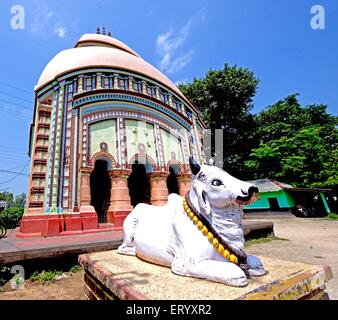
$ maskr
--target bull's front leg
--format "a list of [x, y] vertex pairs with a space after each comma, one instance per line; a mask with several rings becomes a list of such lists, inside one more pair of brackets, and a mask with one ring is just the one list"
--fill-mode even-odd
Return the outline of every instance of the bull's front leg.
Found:
[[247, 278], [243, 270], [236, 265], [230, 262], [224, 261], [219, 261], [207, 259], [208, 260], [197, 261], [193, 259], [174, 258], [171, 268], [173, 273], [183, 276], [189, 276], [207, 280], [222, 283], [231, 286], [238, 287], [242, 287], [247, 286], [248, 283]]

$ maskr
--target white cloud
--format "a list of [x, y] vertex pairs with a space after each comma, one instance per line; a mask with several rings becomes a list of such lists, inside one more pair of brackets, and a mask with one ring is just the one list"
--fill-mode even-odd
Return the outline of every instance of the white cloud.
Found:
[[196, 20], [205, 20], [205, 14], [206, 6], [205, 6], [200, 10], [188, 20], [178, 32], [174, 32], [173, 28], [168, 28], [170, 29], [166, 32], [157, 36], [156, 42], [156, 49], [161, 58], [159, 65], [159, 69], [169, 74], [173, 74], [177, 72], [186, 66], [192, 59], [194, 53], [193, 49], [177, 57], [176, 52], [179, 48], [183, 46], [191, 31], [192, 26]]
[[47, 38], [54, 34], [60, 38], [65, 38], [67, 31], [67, 29], [60, 20], [56, 24], [56, 20], [60, 14], [52, 11], [48, 5], [41, 0], [34, 0], [34, 6], [32, 18], [32, 22], [30, 26], [30, 29], [33, 34], [41, 37], [46, 39]]
[[64, 38], [67, 32], [67, 28], [62, 26], [60, 27], [56, 27], [54, 30], [54, 31], [58, 36], [60, 38]]
[[50, 19], [52, 18], [54, 14], [49, 8], [47, 5], [38, 1], [35, 1], [35, 7], [33, 17], [33, 21], [31, 24], [31, 32], [35, 34], [45, 34], [45, 29], [48, 24]]
[[178, 86], [182, 84], [186, 84], [190, 81], [186, 78], [182, 79], [180, 79], [175, 81], [175, 85]]

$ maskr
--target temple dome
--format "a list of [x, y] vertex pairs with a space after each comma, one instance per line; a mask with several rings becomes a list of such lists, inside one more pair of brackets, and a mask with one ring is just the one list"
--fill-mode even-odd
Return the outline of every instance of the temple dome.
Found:
[[46, 66], [41, 75], [34, 90], [37, 91], [49, 83], [53, 81], [58, 77], [71, 72], [87, 68], [99, 67], [106, 68], [113, 68], [125, 70], [137, 73], [152, 79], [162, 84], [177, 94], [183, 99], [187, 101], [181, 92], [173, 82], [169, 80], [166, 76], [153, 66], [141, 58], [136, 52], [120, 41], [109, 36], [98, 34], [85, 34], [79, 39], [74, 48], [61, 51]]

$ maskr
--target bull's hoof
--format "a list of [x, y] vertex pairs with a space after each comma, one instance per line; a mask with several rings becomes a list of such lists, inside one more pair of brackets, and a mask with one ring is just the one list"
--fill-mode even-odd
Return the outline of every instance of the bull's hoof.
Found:
[[255, 268], [257, 269], [252, 268], [248, 270], [247, 269], [246, 273], [248, 276], [253, 277], [260, 277], [265, 275], [268, 273], [262, 268]]
[[127, 246], [123, 244], [119, 246], [117, 250], [118, 253], [121, 254], [125, 255], [136, 256], [136, 250], [135, 246]]
[[246, 277], [240, 277], [242, 278], [238, 278], [226, 279], [224, 283], [229, 286], [236, 287], [246, 287], [248, 285], [248, 281]]

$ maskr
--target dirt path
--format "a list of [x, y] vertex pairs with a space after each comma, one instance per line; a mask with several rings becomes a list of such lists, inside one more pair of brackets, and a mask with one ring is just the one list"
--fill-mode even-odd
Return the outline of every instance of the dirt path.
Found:
[[66, 300], [85, 300], [83, 289], [84, 284], [83, 281], [84, 274], [83, 270], [76, 273], [65, 273], [71, 277], [53, 282], [54, 283], [43, 284], [40, 282], [36, 282], [26, 281], [24, 289], [4, 292], [0, 293], [0, 300]]
[[269, 218], [267, 220], [273, 221], [275, 234], [278, 237], [287, 239], [291, 241], [273, 241], [269, 243], [256, 244], [251, 246], [247, 249], [247, 253], [281, 259], [301, 262], [305, 263], [330, 266], [333, 272], [334, 279], [330, 280], [327, 286], [327, 291], [332, 299], [338, 300], [338, 221], [328, 221], [321, 219], [303, 219], [294, 217], [282, 218]]

